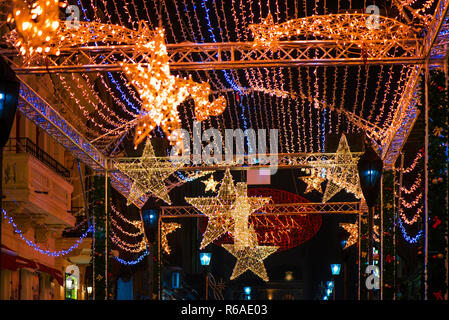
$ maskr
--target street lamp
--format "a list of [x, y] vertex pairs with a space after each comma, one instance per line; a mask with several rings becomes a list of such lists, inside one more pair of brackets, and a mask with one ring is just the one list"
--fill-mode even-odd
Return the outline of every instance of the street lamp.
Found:
[[341, 264], [331, 264], [331, 269], [332, 275], [339, 275], [340, 273], [341, 268]]
[[200, 252], [200, 261], [202, 266], [208, 266], [210, 264], [211, 258], [212, 253], [208, 252]]
[[72, 290], [73, 288], [73, 280], [71, 278], [67, 278], [66, 281], [66, 285], [67, 289]]
[[93, 290], [92, 286], [87, 286], [87, 297], [89, 301], [90, 299], [90, 295], [91, 295]]
[[201, 265], [205, 267], [206, 271], [205, 269], [206, 274], [205, 279], [206, 287], [205, 300], [208, 300], [208, 275], [207, 268], [209, 265], [211, 261], [212, 252], [200, 252], [200, 261]]
[[[373, 265], [373, 251], [374, 243], [373, 239], [374, 221], [374, 212], [381, 186], [381, 180], [383, 169], [383, 164], [382, 160], [374, 149], [369, 144], [365, 143], [365, 151], [358, 161], [358, 170], [360, 181], [360, 185], [369, 210], [368, 213], [368, 256], [368, 265]], [[370, 291], [368, 294], [370, 300]]]
[[244, 290], [245, 296], [245, 300], [251, 300], [251, 287], [247, 287], [249, 286], [243, 288]]
[[[341, 264], [332, 264], [330, 265], [331, 269], [331, 272], [333, 276], [337, 276], [340, 274], [341, 268]], [[332, 287], [331, 292], [333, 292], [333, 300], [335, 300], [335, 282], [333, 281], [328, 281], [328, 289], [329, 287], [329, 283], [331, 283]]]

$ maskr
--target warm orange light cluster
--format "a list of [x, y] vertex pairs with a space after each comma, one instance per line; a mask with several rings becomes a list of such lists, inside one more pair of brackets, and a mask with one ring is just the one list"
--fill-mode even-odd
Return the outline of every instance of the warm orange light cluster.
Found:
[[93, 42], [105, 44], [109, 43], [134, 45], [136, 52], [142, 52], [141, 63], [123, 61], [119, 62], [129, 81], [137, 90], [142, 100], [142, 112], [138, 117], [138, 122], [134, 142], [136, 147], [158, 126], [163, 130], [171, 144], [180, 144], [183, 137], [176, 129], [181, 129], [181, 121], [176, 108], [190, 96], [195, 102], [195, 116], [197, 121], [202, 121], [211, 116], [219, 116], [226, 107], [226, 100], [222, 95], [211, 102], [209, 98], [211, 91], [209, 83], [198, 83], [189, 78], [182, 78], [170, 75], [169, 58], [165, 44], [164, 29], [150, 30], [145, 22], [140, 22], [137, 31], [128, 29], [122, 26], [103, 24], [92, 22], [78, 22], [76, 27], [70, 27], [59, 20], [59, 0], [37, 0], [30, 9], [24, 0], [14, 0], [14, 11], [7, 21], [16, 24], [16, 29], [8, 38], [18, 47], [23, 55], [46, 54], [59, 55], [61, 49], [79, 45], [85, 45]]
[[370, 43], [373, 40], [381, 40], [395, 42], [410, 38], [415, 32], [412, 26], [407, 25], [390, 18], [379, 16], [378, 24], [375, 28], [370, 26], [370, 22], [372, 18], [370, 14], [356, 13], [342, 13], [344, 14], [315, 15], [297, 19], [290, 20], [283, 23], [275, 24], [271, 13], [259, 24], [252, 24], [248, 27], [252, 32], [254, 36], [254, 47], [267, 47], [275, 50], [278, 47], [280, 39], [290, 38], [296, 38], [302, 40], [336, 40], [344, 44], [356, 41], [360, 41], [366, 50], [368, 55], [376, 53], [380, 49], [378, 42]]
[[153, 59], [147, 65], [137, 64], [131, 64], [121, 63], [122, 67], [130, 82], [137, 90], [142, 100], [142, 111], [136, 128], [136, 132], [134, 141], [135, 147], [140, 143], [158, 126], [163, 130], [171, 144], [181, 144], [183, 136], [177, 129], [181, 129], [181, 122], [177, 108], [182, 103], [190, 96], [195, 101], [195, 116], [197, 121], [202, 121], [206, 119], [210, 116], [217, 116], [221, 114], [226, 107], [226, 100], [222, 95], [210, 103], [209, 96], [211, 92], [209, 83], [198, 83], [190, 79], [181, 78], [170, 74], [168, 56], [164, 42], [163, 30], [160, 30], [159, 36], [156, 41], [155, 49], [156, 49]]
[[[15, 22], [17, 35], [14, 44], [20, 51], [22, 55], [37, 53], [48, 53], [51, 49], [53, 40], [57, 33], [60, 26], [59, 15], [59, 0], [37, 0], [30, 6], [27, 1], [21, 0], [13, 0], [13, 12], [7, 17], [7, 22], [11, 23]], [[61, 3], [61, 7], [66, 5]]]

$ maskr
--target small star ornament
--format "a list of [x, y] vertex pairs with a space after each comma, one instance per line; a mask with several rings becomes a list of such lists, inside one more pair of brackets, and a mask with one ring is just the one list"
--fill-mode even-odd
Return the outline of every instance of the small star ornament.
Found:
[[305, 191], [306, 194], [311, 192], [315, 190], [321, 193], [323, 193], [321, 184], [323, 183], [325, 179], [322, 178], [317, 176], [310, 176], [306, 177], [300, 177], [301, 180], [307, 184], [307, 187]]
[[205, 192], [212, 191], [212, 192], [216, 192], [216, 188], [219, 183], [218, 181], [215, 181], [213, 175], [211, 175], [210, 178], [204, 181], [201, 182], [205, 184]]

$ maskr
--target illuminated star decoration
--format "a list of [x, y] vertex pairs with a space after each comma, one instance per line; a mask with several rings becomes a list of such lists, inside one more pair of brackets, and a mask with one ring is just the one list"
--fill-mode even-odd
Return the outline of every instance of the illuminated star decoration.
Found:
[[161, 225], [161, 246], [164, 252], [168, 255], [172, 252], [168, 244], [167, 235], [175, 231], [176, 229], [181, 228], [181, 224], [177, 223], [166, 223], [162, 222]]
[[[195, 117], [197, 121], [202, 121], [206, 119], [210, 116], [218, 116], [226, 109], [226, 100], [222, 95], [210, 103], [209, 98], [211, 90], [209, 83], [198, 83], [189, 78], [181, 78], [170, 74], [169, 59], [165, 44], [164, 29], [157, 29], [157, 33], [153, 44], [154, 48], [151, 60], [147, 65], [121, 63], [121, 67], [130, 82], [136, 89], [142, 100], [142, 108], [141, 113], [138, 117], [138, 123], [136, 127], [136, 134], [134, 140], [135, 147], [158, 126], [162, 129], [171, 144], [181, 148], [183, 136], [178, 129], [181, 129], [181, 122], [177, 108], [182, 103], [190, 96], [195, 101]], [[145, 48], [147, 44], [138, 44]]]
[[223, 244], [222, 246], [236, 258], [238, 258], [232, 274], [230, 278], [232, 280], [238, 277], [246, 271], [249, 270], [251, 271], [265, 281], [268, 282], [269, 280], [263, 261], [265, 259], [270, 255], [277, 251], [279, 247], [275, 246], [259, 246], [257, 245], [253, 247], [250, 246], [246, 247], [242, 250], [238, 250], [235, 245], [231, 244]]
[[168, 204], [171, 204], [167, 188], [164, 182], [170, 175], [176, 171], [181, 164], [177, 164], [168, 160], [166, 161], [161, 160], [156, 157], [150, 139], [147, 139], [143, 153], [137, 162], [135, 161], [130, 162], [126, 161], [115, 163], [115, 167], [129, 177], [133, 182], [127, 198], [127, 205], [134, 203], [145, 194], [149, 192], [154, 196], [162, 200]]
[[359, 199], [363, 197], [361, 189], [357, 167], [357, 160], [353, 158], [345, 135], [343, 134], [340, 140], [335, 157], [336, 162], [344, 165], [336, 165], [326, 169], [325, 175], [328, 182], [323, 197], [322, 202], [325, 203], [343, 189], [348, 192], [352, 193]]
[[350, 235], [348, 239], [344, 248], [342, 249], [345, 249], [351, 246], [356, 243], [357, 243], [358, 239], [358, 225], [356, 222], [355, 224], [349, 223], [340, 223], [340, 226], [346, 230]]
[[205, 192], [209, 191], [216, 192], [216, 188], [219, 183], [218, 181], [215, 181], [213, 175], [211, 175], [209, 179], [201, 182], [206, 185], [205, 190]]
[[278, 28], [274, 23], [273, 17], [270, 12], [266, 18], [262, 20], [260, 24], [249, 24], [249, 28], [252, 32], [254, 36], [254, 40], [253, 47], [264, 46], [274, 49], [278, 46], [278, 38], [279, 38], [277, 34]]
[[311, 192], [315, 190], [319, 192], [319, 193], [323, 193], [321, 184], [326, 180], [318, 176], [310, 175], [312, 176], [300, 177], [300, 179], [307, 184], [307, 187], [305, 191], [306, 194]]
[[210, 243], [217, 239], [221, 236], [233, 230], [233, 220], [229, 213], [232, 205], [236, 199], [237, 192], [229, 169], [227, 169], [216, 197], [209, 197], [185, 198], [186, 202], [193, 206], [209, 218], [207, 227], [204, 233], [200, 248], [201, 249], [205, 248]]
[[272, 198], [262, 197], [247, 197], [247, 185], [244, 183], [237, 183], [237, 191], [238, 195], [231, 212], [231, 215], [234, 220], [234, 244], [223, 244], [222, 246], [235, 257], [238, 258], [230, 279], [232, 280], [238, 277], [246, 271], [250, 270], [265, 281], [269, 281], [263, 261], [264, 259], [276, 251], [280, 247], [274, 246], [258, 246], [257, 241], [257, 236], [253, 226], [249, 224], [249, 218], [252, 213], [270, 201]]
[[233, 234], [235, 231], [233, 215], [233, 211], [235, 211], [237, 199], [240, 197], [246, 197], [248, 198], [249, 205], [251, 213], [258, 209], [270, 200], [270, 198], [254, 197], [247, 197], [247, 186], [243, 183], [238, 183], [236, 188], [229, 169], [227, 168], [216, 197], [185, 198], [185, 200], [209, 218], [208, 223], [199, 249], [205, 248], [210, 243], [227, 233]]
[[259, 209], [272, 199], [269, 197], [247, 197], [247, 185], [244, 183], [238, 183], [237, 186], [238, 196], [230, 213], [234, 221], [234, 244], [236, 250], [241, 250], [249, 246], [254, 246], [257, 242], [257, 238], [253, 228], [249, 226], [249, 216], [255, 211]]
[[[59, 16], [59, 0], [37, 0], [30, 6], [29, 1], [19, 0], [14, 0], [12, 13], [8, 17], [8, 22], [15, 23], [16, 29], [18, 36], [14, 43], [22, 55], [26, 54], [31, 55], [34, 53], [45, 53], [49, 52], [51, 48], [52, 40], [56, 35], [60, 27]], [[61, 7], [66, 5], [61, 3]]]

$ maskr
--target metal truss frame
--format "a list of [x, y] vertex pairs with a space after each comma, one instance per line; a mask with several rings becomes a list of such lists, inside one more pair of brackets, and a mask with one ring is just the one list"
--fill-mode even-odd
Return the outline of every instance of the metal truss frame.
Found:
[[[428, 32], [424, 39], [404, 39], [395, 41], [395, 45], [400, 45], [402, 55], [396, 56], [363, 57], [362, 40], [344, 43], [336, 40], [279, 41], [277, 52], [266, 48], [256, 48], [250, 42], [232, 43], [194, 44], [190, 43], [172, 44], [166, 45], [170, 61], [170, 68], [186, 70], [204, 70], [234, 68], [244, 68], [262, 66], [346, 65], [359, 64], [411, 64], [415, 66], [390, 127], [387, 131], [385, 142], [381, 147], [386, 168], [392, 167], [418, 115], [416, 108], [418, 79], [424, 63], [436, 61], [431, 59], [436, 55], [448, 58], [447, 32], [449, 28], [448, 15], [449, 0], [440, 0]], [[143, 63], [151, 56], [150, 52], [136, 52], [131, 44], [110, 46], [62, 48], [59, 56], [49, 56], [44, 59], [28, 61], [28, 65], [22, 65], [16, 51], [3, 49], [0, 53], [10, 61], [18, 73], [115, 71], [119, 70], [117, 61], [124, 59], [132, 63]], [[79, 159], [94, 170], [106, 172], [112, 168], [110, 160], [99, 151], [57, 112], [35, 92], [22, 81], [19, 103], [19, 109], [23, 114], [58, 140]], [[315, 161], [322, 166], [343, 165], [332, 162], [332, 154], [278, 154], [279, 167], [312, 167]], [[252, 162], [248, 157], [241, 163], [234, 163], [222, 165], [211, 165], [203, 164], [183, 167], [180, 171], [199, 170], [215, 170], [223, 168], [243, 169], [265, 167], [262, 163]], [[111, 184], [125, 196], [133, 183], [119, 172], [111, 171]], [[385, 49], [378, 52], [388, 53], [393, 47], [387, 43]], [[310, 59], [312, 50], [319, 54]], [[146, 199], [142, 199], [142, 206]]]
[[[81, 161], [99, 174], [104, 174], [110, 167], [110, 160], [105, 156], [94, 146], [74, 127], [68, 122], [27, 84], [20, 78], [21, 82], [18, 103], [18, 110], [27, 118], [45, 131], [54, 138], [73, 154], [73, 156]], [[132, 185], [132, 181], [120, 172], [112, 172], [109, 178], [112, 186], [126, 197]], [[149, 194], [140, 198], [137, 202], [143, 206], [149, 197]]]
[[446, 63], [449, 56], [448, 33], [449, 35], [449, 0], [440, 0], [437, 5], [434, 15], [421, 48], [420, 56], [422, 57], [423, 63], [415, 65], [414, 69], [407, 83], [401, 98], [399, 106], [396, 111], [391, 125], [388, 130], [388, 135], [385, 143], [382, 148], [382, 155], [386, 169], [391, 169], [394, 165], [411, 130], [419, 114], [417, 109], [418, 97], [418, 81], [426, 62], [430, 65], [434, 64], [442, 66]]
[[[179, 156], [176, 160], [187, 164], [178, 168], [178, 171], [200, 171], [223, 170], [229, 168], [233, 170], [245, 170], [259, 168], [266, 168], [275, 167], [280, 169], [291, 168], [328, 168], [338, 166], [355, 166], [355, 164], [362, 154], [362, 152], [351, 152], [351, 156], [354, 162], [352, 163], [338, 161], [342, 158], [336, 153], [291, 153], [256, 155], [243, 155], [238, 158], [234, 157], [233, 161], [222, 161], [211, 163], [200, 161], [195, 162], [194, 156]], [[126, 157], [128, 158], [118, 158], [112, 159], [112, 163], [137, 162], [141, 161], [141, 158]], [[175, 164], [175, 160], [170, 160], [170, 157], [158, 157], [162, 162], [171, 161]], [[276, 157], [278, 162], [275, 164], [264, 161]]]
[[[321, 214], [336, 214], [340, 215], [345, 214], [355, 214], [359, 215], [364, 213], [367, 209], [363, 206], [361, 202], [331, 202], [327, 203], [298, 203], [276, 204], [268, 204], [261, 208], [257, 213], [253, 213], [254, 216], [281, 215], [298, 215]], [[168, 218], [191, 218], [206, 217], [198, 210], [192, 206], [172, 206], [168, 207], [161, 207], [161, 219]]]
[[[397, 64], [420, 64], [424, 61], [418, 53], [423, 41], [419, 39], [408, 39], [395, 42], [395, 44], [379, 40], [367, 41], [354, 41], [346, 43], [336, 40], [280, 41], [276, 52], [269, 48], [254, 47], [252, 42], [204, 43], [183, 43], [166, 45], [171, 70], [216, 70], [267, 67], [331, 66], [342, 65], [382, 64], [386, 65]], [[118, 61], [126, 61], [146, 65], [152, 52], [130, 45], [114, 45], [110, 46], [89, 46], [69, 48], [60, 48], [60, 54], [56, 56], [35, 57], [30, 60], [15, 61], [11, 58], [17, 57], [18, 50], [1, 50], [1, 54], [12, 63], [13, 68], [17, 74], [32, 74], [74, 72], [104, 72], [123, 71]], [[368, 42], [372, 45], [377, 45], [386, 47], [377, 56], [365, 57], [363, 48]], [[395, 56], [388, 54], [395, 46], [400, 46], [400, 53]]]

